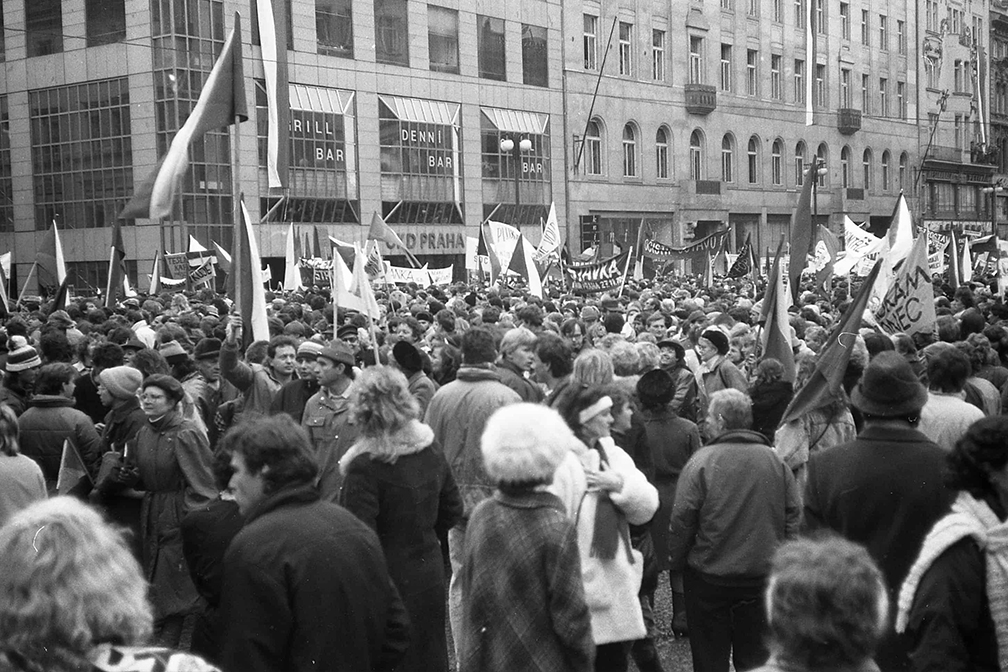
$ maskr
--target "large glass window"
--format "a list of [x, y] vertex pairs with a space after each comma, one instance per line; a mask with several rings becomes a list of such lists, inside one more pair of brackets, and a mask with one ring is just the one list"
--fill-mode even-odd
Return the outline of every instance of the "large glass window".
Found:
[[352, 5], [351, 0], [315, 0], [318, 53], [345, 58], [353, 58], [353, 44]]
[[377, 62], [396, 65], [409, 66], [409, 43], [407, 0], [374, 0], [376, 58]]
[[657, 130], [655, 143], [656, 153], [656, 175], [658, 179], [667, 179], [669, 176], [669, 136], [668, 132], [663, 126]]
[[583, 60], [584, 68], [588, 70], [593, 70], [597, 69], [597, 41], [598, 17], [590, 14], [583, 14]]
[[24, 0], [27, 53], [29, 57], [59, 53], [63, 51], [63, 33], [61, 4], [60, 0]]
[[783, 143], [780, 139], [776, 139], [772, 146], [771, 163], [772, 181], [775, 186], [779, 186], [783, 184]]
[[603, 170], [602, 163], [602, 138], [601, 127], [599, 123], [593, 120], [587, 126], [583, 163], [586, 173], [592, 175], [601, 175]]
[[625, 22], [619, 22], [619, 75], [632, 76], [632, 62], [633, 50], [632, 46], [633, 36], [633, 24]]
[[504, 19], [481, 15], [477, 15], [479, 76], [484, 78], [502, 81], [506, 81]]
[[268, 119], [265, 81], [256, 79], [254, 84], [258, 161], [260, 169], [260, 212], [274, 222], [358, 223], [358, 217], [354, 94], [349, 91], [296, 84], [290, 84], [290, 164], [288, 180], [289, 192], [283, 200], [278, 196], [268, 196], [268, 184], [266, 175]]
[[734, 182], [734, 140], [730, 134], [726, 134], [723, 138], [722, 143], [721, 153], [722, 181], [727, 182]]
[[[157, 156], [164, 156], [174, 135], [187, 119], [224, 44], [225, 32], [224, 3], [220, 0], [159, 0], [151, 5], [152, 19], [155, 136]], [[190, 164], [180, 184], [180, 196], [171, 219], [185, 221], [191, 234], [204, 241], [216, 241], [227, 250], [231, 247], [233, 228], [231, 224], [233, 203], [231, 181], [230, 137], [227, 129], [212, 129], [190, 145]], [[187, 49], [177, 48], [180, 43], [187, 44]]]
[[665, 81], [665, 51], [666, 31], [653, 28], [652, 33], [652, 76], [655, 81]]
[[622, 142], [623, 154], [623, 177], [637, 177], [637, 134], [632, 124], [627, 124], [623, 130], [623, 138]]
[[547, 215], [552, 196], [551, 186], [549, 119], [547, 115], [523, 111], [484, 107], [481, 111], [482, 181], [484, 207], [502, 208], [497, 214], [505, 221], [523, 224], [539, 224], [540, 218]]
[[110, 225], [133, 192], [129, 89], [126, 77], [29, 92], [29, 101], [36, 231], [47, 229], [54, 220], [64, 229], [100, 228]]
[[458, 14], [457, 10], [432, 5], [428, 5], [428, 36], [430, 63], [430, 70], [440, 72], [459, 73], [459, 35]]
[[547, 87], [549, 79], [548, 73], [547, 28], [523, 23], [522, 28], [522, 48], [523, 82], [528, 85]]
[[85, 8], [86, 22], [86, 42], [88, 47], [118, 42], [125, 40], [125, 0], [86, 0]]
[[703, 170], [704, 150], [703, 136], [699, 130], [695, 130], [691, 133], [690, 140], [690, 178], [695, 181], [702, 180], [704, 174]]
[[13, 191], [10, 135], [10, 126], [6, 96], [0, 96], [0, 232], [12, 232], [14, 228], [12, 189]]

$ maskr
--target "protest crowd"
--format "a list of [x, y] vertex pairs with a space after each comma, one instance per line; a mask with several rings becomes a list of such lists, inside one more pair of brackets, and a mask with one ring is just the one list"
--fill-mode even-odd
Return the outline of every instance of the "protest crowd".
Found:
[[[336, 304], [328, 287], [264, 293], [268, 339], [255, 340], [236, 303], [212, 289], [168, 291], [109, 303], [79, 296], [62, 307], [30, 298], [10, 308], [0, 342], [0, 670], [59, 672], [85, 670], [393, 670], [427, 672], [582, 671], [663, 670], [655, 640], [658, 585], [671, 591], [673, 633], [689, 639], [695, 671], [1008, 670], [1008, 306], [986, 275], [951, 286], [943, 274], [924, 284], [931, 311], [903, 311], [902, 331], [889, 329], [908, 297], [889, 292], [870, 304], [881, 261], [866, 276], [801, 277], [788, 301], [779, 259], [767, 277], [666, 275], [634, 280], [585, 296], [555, 282], [536, 296], [521, 282], [375, 285], [378, 320]], [[912, 251], [886, 282], [895, 288], [917, 263]]]

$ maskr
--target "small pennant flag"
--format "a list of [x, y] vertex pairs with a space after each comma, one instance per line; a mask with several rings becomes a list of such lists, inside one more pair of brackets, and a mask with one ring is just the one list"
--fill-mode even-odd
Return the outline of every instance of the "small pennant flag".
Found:
[[507, 269], [514, 272], [526, 280], [530, 294], [539, 298], [543, 298], [543, 291], [542, 282], [533, 258], [533, 250], [524, 235], [520, 235], [513, 252]]
[[58, 495], [66, 495], [80, 486], [86, 485], [81, 481], [86, 481], [87, 486], [93, 483], [75, 446], [69, 439], [65, 439], [63, 444], [60, 464], [58, 473], [56, 489]]
[[57, 226], [55, 220], [51, 227], [42, 237], [36, 255], [36, 262], [39, 269], [45, 273], [44, 281], [48, 285], [58, 285], [64, 282], [67, 275], [62, 245]]
[[370, 240], [382, 241], [391, 247], [401, 249], [405, 254], [411, 265], [415, 268], [419, 268], [420, 264], [393, 229], [391, 229], [377, 213], [373, 212], [372, 219], [367, 238]]

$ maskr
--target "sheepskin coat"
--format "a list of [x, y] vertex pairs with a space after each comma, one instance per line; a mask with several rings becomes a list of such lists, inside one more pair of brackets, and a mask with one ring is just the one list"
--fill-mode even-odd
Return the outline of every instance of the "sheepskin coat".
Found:
[[[577, 528], [579, 552], [586, 599], [591, 613], [592, 631], [596, 645], [640, 639], [647, 635], [638, 596], [643, 574], [643, 557], [636, 548], [631, 551], [632, 563], [621, 543], [614, 559], [602, 559], [590, 555], [599, 492], [588, 489], [585, 476], [586, 471], [598, 471], [602, 468], [600, 453], [579, 444], [566, 458], [557, 471], [550, 491], [558, 496]], [[607, 436], [600, 440], [606, 452], [608, 465], [605, 469], [616, 471], [624, 480], [622, 491], [609, 493], [611, 500], [633, 526], [649, 523], [657, 510], [659, 502], [658, 492], [641, 471], [637, 469], [632, 459]]]

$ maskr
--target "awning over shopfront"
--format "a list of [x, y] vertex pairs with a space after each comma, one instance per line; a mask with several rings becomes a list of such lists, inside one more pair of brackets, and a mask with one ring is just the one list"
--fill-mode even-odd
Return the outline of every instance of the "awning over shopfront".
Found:
[[291, 84], [289, 88], [290, 92], [290, 105], [292, 109], [343, 115], [352, 113], [351, 109], [355, 92], [338, 89], [317, 87], [299, 84]]
[[458, 126], [461, 107], [461, 104], [401, 97], [388, 95], [380, 95], [379, 98], [400, 121], [446, 125]]
[[518, 110], [510, 110], [497, 108], [481, 107], [482, 112], [493, 125], [500, 131], [519, 134], [541, 135], [546, 133], [549, 120], [548, 115]]

